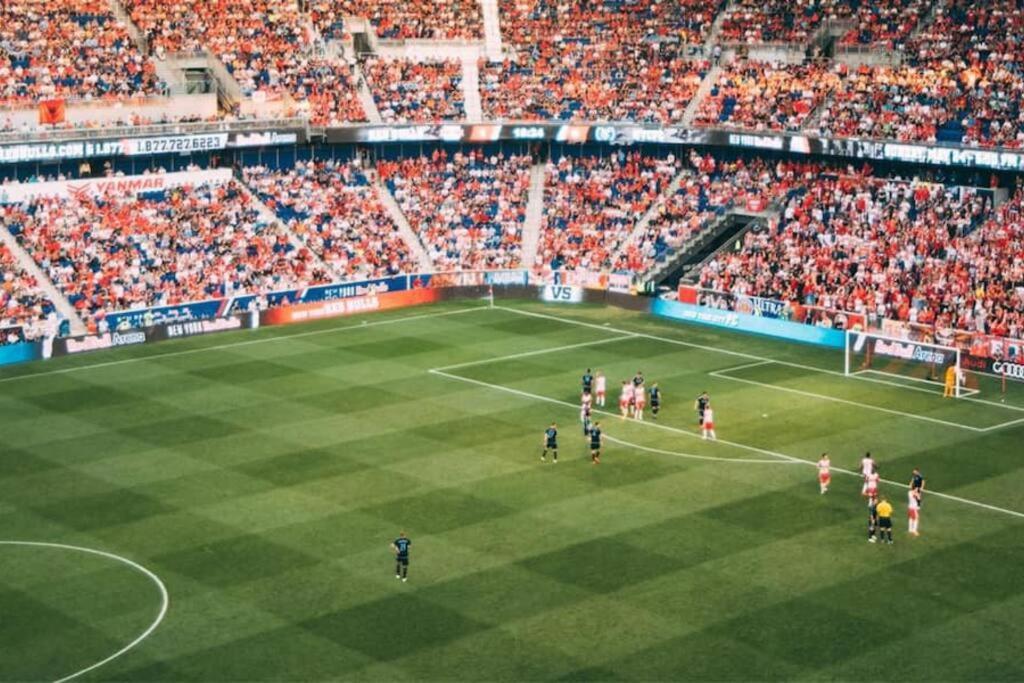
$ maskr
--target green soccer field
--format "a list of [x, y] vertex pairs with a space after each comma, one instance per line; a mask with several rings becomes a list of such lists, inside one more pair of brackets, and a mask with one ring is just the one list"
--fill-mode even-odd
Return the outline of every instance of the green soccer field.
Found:
[[[842, 354], [673, 323], [615, 309], [512, 303], [489, 309], [474, 302], [140, 347], [0, 370], [0, 680], [55, 680], [81, 673], [84, 680], [466, 680], [607, 679], [1024, 680], [1020, 626], [1024, 616], [1024, 400], [984, 390], [970, 401], [944, 401], [939, 392], [842, 376]], [[894, 546], [866, 543], [866, 511], [855, 470], [865, 449], [874, 452], [896, 511]], [[609, 376], [609, 414], [598, 416], [608, 437], [601, 466], [592, 466], [578, 420], [579, 377], [589, 365]], [[663, 389], [665, 405], [659, 421], [632, 422], [615, 417], [618, 383], [640, 369]], [[906, 483], [915, 465], [928, 477], [919, 538], [906, 534]], [[704, 442], [697, 433], [693, 399], [704, 388], [711, 393], [720, 442]], [[390, 543], [403, 530], [413, 539], [409, 583], [396, 582]], [[540, 462], [543, 428], [559, 422], [561, 453], [558, 465]], [[836, 469], [830, 493], [820, 496], [813, 462], [827, 449]]]

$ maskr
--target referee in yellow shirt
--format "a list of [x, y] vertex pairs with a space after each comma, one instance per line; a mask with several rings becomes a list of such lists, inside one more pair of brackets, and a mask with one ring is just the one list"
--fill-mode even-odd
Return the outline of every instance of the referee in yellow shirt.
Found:
[[892, 521], [893, 507], [886, 498], [882, 498], [876, 508], [878, 520], [879, 534], [879, 540], [885, 541], [889, 544], [893, 544], [892, 527]]

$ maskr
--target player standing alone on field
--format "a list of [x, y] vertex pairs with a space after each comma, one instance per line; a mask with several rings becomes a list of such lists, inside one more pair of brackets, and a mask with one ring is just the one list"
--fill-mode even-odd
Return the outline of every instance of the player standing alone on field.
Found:
[[590, 444], [592, 464], [596, 465], [600, 464], [601, 439], [602, 433], [600, 427], [600, 423], [595, 422], [590, 429]]
[[600, 407], [605, 407], [606, 391], [606, 379], [603, 373], [598, 369], [595, 379], [596, 405]]
[[830, 458], [827, 452], [823, 453], [817, 464], [818, 472], [818, 477], [820, 489], [820, 494], [825, 494], [828, 490], [831, 478], [830, 471]]
[[702, 437], [705, 441], [710, 437], [711, 440], [717, 440], [714, 424], [714, 418], [713, 411], [709, 402], [703, 411]]
[[650, 389], [650, 400], [653, 418], [657, 420], [662, 398], [660, 389], [657, 382], [654, 382]]
[[550, 426], [544, 431], [544, 447], [542, 451], [541, 458], [542, 462], [546, 460], [547, 452], [551, 451], [553, 458], [553, 463], [558, 463], [557, 426], [553, 421]]
[[918, 536], [919, 534], [918, 528], [920, 512], [920, 504], [919, 493], [913, 489], [908, 490], [908, 507], [907, 511], [908, 517], [908, 531], [911, 535]]
[[395, 541], [391, 544], [396, 556], [396, 579], [400, 578], [403, 582], [407, 581], [409, 558], [409, 550], [411, 546], [411, 541], [406, 536], [404, 530]]
[[710, 401], [709, 395], [707, 391], [704, 391], [696, 398], [694, 407], [698, 414], [698, 427], [702, 427], [704, 423], [704, 412], [709, 405]]

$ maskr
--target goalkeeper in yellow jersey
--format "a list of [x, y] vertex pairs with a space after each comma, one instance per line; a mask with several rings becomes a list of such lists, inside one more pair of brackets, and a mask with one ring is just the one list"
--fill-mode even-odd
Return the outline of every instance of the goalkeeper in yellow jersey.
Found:
[[958, 372], [955, 366], [951, 365], [946, 370], [944, 378], [944, 397], [955, 397], [956, 393], [956, 386], [958, 379]]

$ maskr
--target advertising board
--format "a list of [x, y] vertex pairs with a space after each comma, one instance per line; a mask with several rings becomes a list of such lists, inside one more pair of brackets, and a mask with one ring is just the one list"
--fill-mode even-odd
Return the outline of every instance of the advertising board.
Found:
[[147, 193], [163, 191], [187, 185], [192, 186], [203, 184], [222, 185], [231, 181], [232, 173], [230, 169], [215, 169], [202, 171], [180, 172], [119, 177], [88, 178], [72, 181], [59, 181], [0, 185], [0, 204], [20, 203], [40, 198], [79, 199], [104, 196], [122, 197]]
[[581, 288], [569, 285], [546, 285], [542, 287], [541, 295], [541, 299], [546, 302], [553, 303], [581, 303], [583, 300], [583, 289]]
[[834, 348], [844, 348], [845, 342], [844, 332], [836, 329], [804, 324], [733, 311], [710, 308], [693, 304], [658, 299], [653, 302], [651, 311], [654, 315], [671, 319], [775, 337], [795, 341]]
[[291, 324], [405, 307], [437, 302], [441, 299], [437, 290], [424, 288], [404, 291], [368, 295], [334, 300], [283, 306], [264, 311], [261, 317], [261, 323], [265, 325]]

